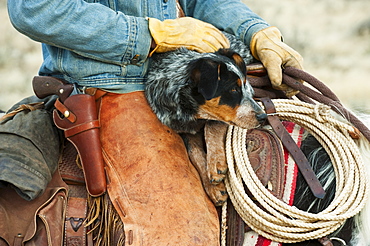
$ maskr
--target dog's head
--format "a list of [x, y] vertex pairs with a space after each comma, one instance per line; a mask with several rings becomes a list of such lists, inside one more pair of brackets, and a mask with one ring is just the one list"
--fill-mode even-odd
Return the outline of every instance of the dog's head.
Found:
[[197, 116], [200, 119], [206, 119], [222, 121], [226, 123], [244, 128], [255, 128], [258, 124], [258, 119], [265, 115], [262, 109], [253, 99], [253, 95], [254, 91], [250, 85], [246, 80], [246, 66], [242, 58], [236, 53], [228, 49], [221, 49], [213, 56], [198, 59], [189, 64], [191, 79], [193, 86], [192, 92], [194, 99], [198, 102], [199, 106]]

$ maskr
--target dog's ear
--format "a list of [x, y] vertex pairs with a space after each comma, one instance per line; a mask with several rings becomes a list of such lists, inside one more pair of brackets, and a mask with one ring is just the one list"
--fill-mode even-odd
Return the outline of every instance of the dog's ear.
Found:
[[220, 49], [216, 52], [219, 53], [221, 55], [225, 56], [233, 60], [243, 74], [246, 75], [247, 71], [246, 69], [246, 65], [243, 59], [239, 54], [234, 51], [230, 49]]
[[198, 88], [198, 92], [203, 95], [203, 97], [207, 100], [214, 98], [217, 90], [220, 79], [220, 64], [216, 62], [206, 58], [200, 58], [193, 64], [193, 68], [191, 72], [191, 77], [192, 81], [196, 84]]

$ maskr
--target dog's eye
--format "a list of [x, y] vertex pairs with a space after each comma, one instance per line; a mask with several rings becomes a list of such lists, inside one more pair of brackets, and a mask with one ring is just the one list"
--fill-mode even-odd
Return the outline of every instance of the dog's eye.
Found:
[[231, 95], [232, 94], [238, 93], [238, 89], [236, 88], [232, 88], [230, 91]]

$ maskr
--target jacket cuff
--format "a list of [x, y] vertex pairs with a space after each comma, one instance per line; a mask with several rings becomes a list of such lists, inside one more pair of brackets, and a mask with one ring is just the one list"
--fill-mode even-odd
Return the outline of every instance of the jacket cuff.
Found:
[[257, 32], [267, 28], [271, 26], [270, 25], [266, 23], [262, 23], [259, 21], [254, 22], [256, 23], [248, 23], [250, 24], [248, 28], [246, 28], [242, 37], [244, 37], [244, 43], [249, 47], [250, 47], [250, 43], [254, 34], [257, 33]]
[[133, 17], [129, 16], [129, 22], [128, 26], [130, 27], [128, 36], [127, 37], [128, 41], [127, 42], [128, 44], [126, 49], [123, 53], [122, 62], [124, 64], [138, 65], [139, 66], [143, 64], [147, 58], [150, 51], [151, 42], [152, 38], [148, 26], [148, 22], [145, 18], [137, 17]]

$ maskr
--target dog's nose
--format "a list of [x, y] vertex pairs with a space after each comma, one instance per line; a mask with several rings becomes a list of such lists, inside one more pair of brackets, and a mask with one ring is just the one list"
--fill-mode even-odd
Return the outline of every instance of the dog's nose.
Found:
[[264, 113], [260, 113], [256, 114], [256, 117], [259, 122], [262, 121], [263, 121], [267, 118], [267, 114], [263, 112]]

